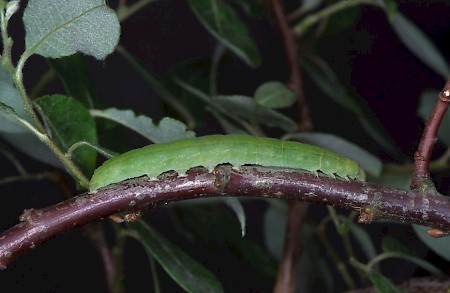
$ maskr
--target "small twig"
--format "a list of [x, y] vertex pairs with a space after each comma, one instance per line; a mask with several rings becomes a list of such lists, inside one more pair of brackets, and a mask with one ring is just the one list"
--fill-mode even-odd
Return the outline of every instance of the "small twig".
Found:
[[341, 258], [337, 252], [335, 248], [330, 242], [325, 232], [326, 224], [332, 217], [327, 217], [318, 227], [317, 231], [317, 235], [320, 242], [321, 242], [329, 256], [332, 260], [338, 272], [341, 276], [347, 287], [352, 289], [356, 287], [355, 283], [345, 263]]
[[54, 172], [41, 172], [37, 173], [33, 173], [33, 174], [28, 173], [15, 176], [11, 176], [3, 178], [0, 181], [0, 185], [16, 182], [20, 181], [41, 180], [48, 179], [53, 180], [54, 176]]
[[121, 2], [118, 7], [117, 15], [120, 22], [124, 22], [127, 19], [132, 15], [137, 12], [146, 5], [155, 1], [156, 0], [141, 0], [129, 6], [125, 5], [125, 1], [121, 1]]
[[11, 162], [19, 173], [19, 174], [23, 175], [27, 175], [28, 173], [19, 160], [16, 158], [15, 157], [9, 148], [5, 144], [1, 143], [0, 144], [0, 150], [5, 157]]
[[420, 189], [426, 191], [431, 188], [434, 189], [434, 186], [429, 177], [429, 166], [433, 147], [437, 139], [437, 133], [450, 102], [450, 79], [449, 79], [440, 93], [438, 97], [437, 102], [430, 116], [427, 121], [417, 150], [414, 155], [414, 171], [411, 184], [411, 190]]

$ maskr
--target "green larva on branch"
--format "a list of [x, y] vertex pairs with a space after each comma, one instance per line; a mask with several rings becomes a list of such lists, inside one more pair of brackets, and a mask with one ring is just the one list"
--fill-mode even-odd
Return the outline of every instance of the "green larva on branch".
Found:
[[271, 138], [249, 136], [245, 135], [213, 135], [194, 138], [183, 139], [167, 143], [154, 144], [138, 149], [132, 150], [121, 155], [110, 159], [96, 169], [90, 182], [90, 191], [95, 191], [110, 184], [119, 182], [128, 179], [147, 175], [150, 179], [154, 179], [162, 173], [173, 170], [182, 175], [192, 167], [202, 166], [210, 170], [220, 164], [229, 163], [236, 167], [248, 164], [267, 166], [301, 169], [312, 172], [319, 171], [329, 176], [337, 176], [350, 179], [365, 180], [364, 172], [355, 161], [340, 156], [332, 152], [315, 146], [289, 141], [284, 141]]

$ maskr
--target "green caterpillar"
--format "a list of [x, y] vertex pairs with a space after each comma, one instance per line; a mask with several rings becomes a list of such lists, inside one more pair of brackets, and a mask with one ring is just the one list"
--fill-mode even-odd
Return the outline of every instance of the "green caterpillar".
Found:
[[194, 138], [184, 139], [167, 143], [154, 144], [138, 149], [132, 150], [119, 156], [112, 158], [96, 169], [90, 182], [90, 191], [95, 191], [110, 184], [119, 182], [128, 179], [147, 175], [150, 179], [154, 179], [162, 173], [173, 170], [179, 174], [183, 174], [192, 167], [202, 166], [210, 170], [220, 164], [229, 163], [236, 167], [248, 164], [301, 169], [312, 172], [320, 171], [329, 176], [337, 176], [350, 179], [365, 180], [365, 173], [355, 161], [340, 156], [332, 152], [315, 146], [289, 141], [284, 141], [271, 138], [257, 137], [242, 135], [213, 135]]

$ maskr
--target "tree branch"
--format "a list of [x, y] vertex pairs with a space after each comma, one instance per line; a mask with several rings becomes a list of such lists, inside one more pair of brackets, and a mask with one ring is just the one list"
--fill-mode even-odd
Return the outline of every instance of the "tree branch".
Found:
[[444, 116], [448, 108], [450, 100], [450, 79], [449, 79], [440, 93], [435, 106], [431, 114], [426, 123], [418, 148], [414, 156], [415, 162], [414, 167], [414, 171], [411, 186], [412, 189], [422, 189], [435, 188], [429, 177], [429, 165], [434, 144], [436, 143], [438, 131]]
[[233, 196], [252, 196], [293, 200], [325, 204], [364, 212], [369, 208], [372, 212], [372, 219], [387, 219], [430, 226], [450, 233], [450, 199], [434, 192], [425, 193], [415, 190], [410, 191], [385, 187], [365, 182], [341, 180], [306, 172], [276, 168], [248, 166], [235, 170], [229, 166], [219, 167], [208, 173], [191, 170], [186, 177], [168, 177], [161, 180], [149, 180], [145, 178], [132, 179], [116, 185], [111, 185], [92, 194], [85, 193], [50, 207], [37, 210], [26, 210], [20, 217], [21, 223], [0, 234], [0, 268], [4, 269], [23, 253], [64, 232], [85, 224], [121, 212], [136, 213], [170, 202], [202, 197]]

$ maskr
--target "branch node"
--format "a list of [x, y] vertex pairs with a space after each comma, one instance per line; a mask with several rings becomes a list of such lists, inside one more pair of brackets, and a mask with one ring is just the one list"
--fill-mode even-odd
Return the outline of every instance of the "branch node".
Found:
[[220, 165], [213, 169], [212, 174], [215, 175], [216, 179], [214, 183], [214, 186], [220, 190], [223, 191], [230, 179], [231, 173], [231, 166], [229, 165]]
[[374, 210], [368, 206], [360, 211], [360, 214], [357, 221], [362, 224], [369, 224], [373, 221], [374, 215]]
[[440, 100], [444, 102], [450, 102], [450, 89], [444, 89], [439, 95]]

